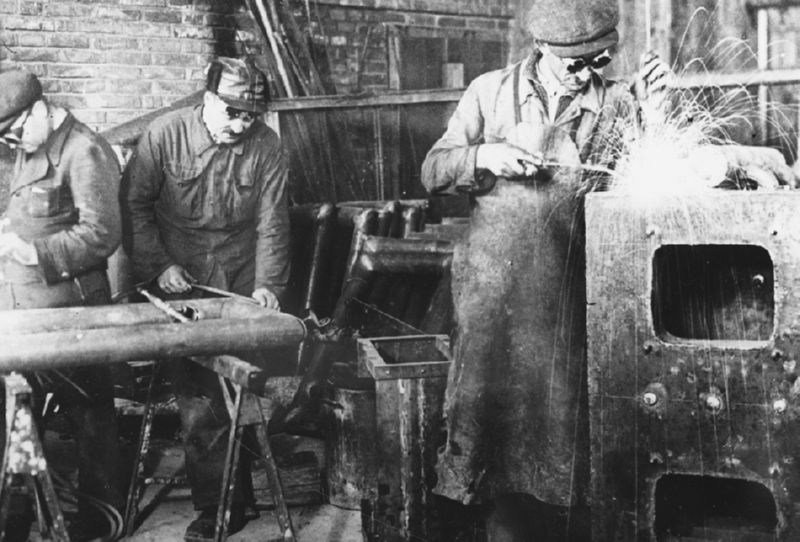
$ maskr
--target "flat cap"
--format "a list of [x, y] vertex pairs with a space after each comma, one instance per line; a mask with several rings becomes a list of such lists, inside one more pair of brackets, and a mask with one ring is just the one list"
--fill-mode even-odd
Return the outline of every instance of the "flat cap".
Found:
[[619, 13], [618, 0], [533, 0], [528, 16], [529, 28], [535, 39], [546, 44], [555, 55], [562, 57], [579, 57], [597, 53], [614, 46], [618, 43], [619, 37], [616, 27], [619, 21]]
[[230, 106], [239, 109], [258, 113], [265, 111], [268, 99], [265, 75], [251, 63], [240, 59], [227, 57], [218, 57], [210, 63], [207, 69], [207, 78], [206, 89], [216, 94]]
[[23, 111], [42, 97], [42, 87], [40, 82], [34, 74], [21, 70], [10, 70], [0, 74], [0, 134], [4, 133], [13, 123], [19, 115]]

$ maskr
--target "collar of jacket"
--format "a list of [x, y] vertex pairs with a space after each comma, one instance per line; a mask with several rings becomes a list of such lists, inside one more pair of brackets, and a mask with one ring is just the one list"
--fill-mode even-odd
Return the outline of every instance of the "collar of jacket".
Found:
[[198, 156], [213, 148], [228, 148], [237, 155], [241, 155], [244, 151], [244, 142], [246, 137], [241, 139], [235, 143], [230, 145], [221, 145], [216, 143], [211, 136], [203, 121], [202, 116], [203, 104], [195, 106], [192, 117], [192, 126], [190, 131], [191, 137], [190, 145]]
[[77, 119], [68, 111], [60, 126], [53, 131], [42, 146], [26, 158], [23, 150], [18, 150], [17, 177], [13, 183], [12, 191], [42, 179], [48, 175], [50, 165], [57, 167], [60, 163], [66, 141]]
[[[600, 111], [602, 100], [603, 92], [606, 82], [604, 78], [596, 72], [592, 72], [592, 79], [585, 89], [575, 97], [574, 101], [581, 109], [590, 111], [596, 114]], [[520, 92], [520, 103], [523, 103], [534, 95], [534, 82], [538, 80], [536, 73], [536, 67], [542, 56], [542, 52], [536, 46], [531, 53], [526, 59], [522, 61], [521, 68], [522, 79], [527, 80], [530, 84], [521, 83], [522, 88], [517, 90]]]

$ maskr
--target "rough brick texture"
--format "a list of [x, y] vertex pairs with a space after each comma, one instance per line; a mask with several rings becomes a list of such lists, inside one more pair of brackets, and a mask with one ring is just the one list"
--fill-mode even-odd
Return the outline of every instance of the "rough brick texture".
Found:
[[[40, 75], [51, 99], [72, 108], [76, 116], [100, 131], [170, 103], [202, 87], [202, 69], [213, 55], [260, 51], [260, 42], [244, 0], [60, 0], [34, 1], [0, 0], [0, 71], [19, 66]], [[338, 93], [389, 87], [387, 26], [476, 31], [503, 40], [511, 13], [506, 0], [328, 0], [311, 3], [311, 14], [306, 13], [304, 1], [292, 4], [300, 26], [311, 34], [317, 51], [326, 51], [332, 83]]]
[[[71, 108], [76, 116], [97, 130], [103, 130], [179, 99], [202, 87], [202, 69], [214, 54], [236, 54], [245, 44], [233, 42], [237, 16], [247, 16], [244, 2], [221, 0], [106, 0], [93, 1], [51, 0], [44, 2], [26, 2], [0, 0], [0, 71], [20, 67], [39, 74], [50, 99]], [[259, 51], [255, 44], [249, 43], [249, 50]]]

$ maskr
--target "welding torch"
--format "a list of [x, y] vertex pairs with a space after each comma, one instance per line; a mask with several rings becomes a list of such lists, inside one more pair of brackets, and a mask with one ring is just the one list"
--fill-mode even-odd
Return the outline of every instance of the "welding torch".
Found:
[[575, 164], [563, 163], [553, 160], [548, 160], [537, 157], [533, 160], [519, 159], [518, 163], [525, 168], [523, 175], [509, 179], [510, 180], [518, 180], [523, 181], [535, 177], [538, 171], [545, 169], [564, 168], [569, 168], [607, 174], [614, 174], [612, 170], [603, 166], [588, 164]]

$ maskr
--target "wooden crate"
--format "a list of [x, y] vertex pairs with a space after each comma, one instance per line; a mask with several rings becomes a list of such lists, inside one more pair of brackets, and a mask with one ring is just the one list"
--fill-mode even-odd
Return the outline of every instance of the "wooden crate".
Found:
[[[593, 540], [662, 540], [677, 536], [705, 539], [690, 522], [719, 523], [732, 532], [755, 532], [785, 540], [800, 540], [792, 510], [800, 498], [798, 463], [800, 392], [797, 363], [800, 349], [800, 194], [787, 192], [732, 192], [719, 190], [680, 198], [663, 197], [649, 202], [611, 193], [590, 195], [586, 201], [588, 371], [591, 419]], [[684, 494], [659, 492], [670, 486], [689, 488]], [[758, 509], [762, 516], [750, 517]]]

